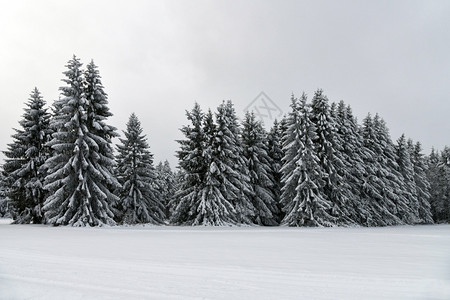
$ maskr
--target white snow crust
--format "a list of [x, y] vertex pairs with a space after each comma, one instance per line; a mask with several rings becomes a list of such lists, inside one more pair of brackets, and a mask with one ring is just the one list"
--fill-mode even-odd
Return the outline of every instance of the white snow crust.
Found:
[[233, 227], [229, 228], [195, 227], [168, 227], [146, 226], [90, 228], [56, 227], [37, 225], [8, 225], [6, 220], [0, 220], [0, 299], [363, 299], [450, 299], [450, 225], [408, 226], [377, 228], [293, 228]]

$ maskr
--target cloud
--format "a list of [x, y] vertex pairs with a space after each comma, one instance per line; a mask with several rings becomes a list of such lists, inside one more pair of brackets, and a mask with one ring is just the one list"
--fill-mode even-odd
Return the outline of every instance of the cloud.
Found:
[[447, 113], [450, 109], [448, 78], [450, 74], [450, 20], [450, 4], [446, 1], [377, 1], [373, 2], [345, 1], [89, 1], [66, 2], [55, 1], [15, 1], [0, 4], [0, 36], [2, 43], [0, 50], [0, 87], [3, 107], [0, 113], [0, 147], [4, 150], [21, 115], [24, 103], [33, 87], [38, 86], [49, 104], [58, 97], [64, 66], [74, 53], [86, 63], [93, 59], [99, 67], [114, 116], [110, 120], [114, 126], [123, 129], [130, 113], [137, 112], [157, 161], [168, 158], [174, 164], [175, 140], [181, 137], [178, 129], [187, 122], [183, 113], [197, 100], [204, 109], [216, 107], [224, 98], [233, 100], [239, 114], [262, 90], [283, 110], [287, 112], [291, 93], [300, 94], [303, 90], [312, 95], [315, 89], [322, 87], [331, 101], [343, 100], [351, 105], [360, 120], [369, 112], [378, 112], [386, 119], [394, 140], [403, 132], [414, 139], [422, 141], [427, 150], [433, 145], [441, 148], [449, 142], [444, 133], [450, 128]]

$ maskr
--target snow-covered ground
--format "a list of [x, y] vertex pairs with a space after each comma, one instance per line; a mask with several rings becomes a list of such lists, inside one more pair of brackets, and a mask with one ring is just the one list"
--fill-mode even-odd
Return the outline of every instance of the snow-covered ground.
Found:
[[0, 299], [450, 299], [450, 225], [378, 228], [212, 228], [144, 227], [88, 228], [54, 227], [28, 225], [8, 225], [3, 220], [0, 225]]

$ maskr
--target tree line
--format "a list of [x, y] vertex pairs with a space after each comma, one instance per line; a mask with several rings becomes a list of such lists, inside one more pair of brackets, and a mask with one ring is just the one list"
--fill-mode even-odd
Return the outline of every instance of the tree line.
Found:
[[[178, 170], [173, 173], [167, 161], [155, 166], [148, 142], [137, 115], [131, 115], [121, 138], [114, 127], [106, 123], [111, 114], [97, 66], [91, 61], [84, 70], [80, 60], [75, 56], [68, 62], [60, 99], [53, 103], [50, 113], [38, 89], [33, 90], [12, 140], [4, 154], [6, 158], [2, 167], [0, 191], [0, 215], [8, 213], [16, 223], [41, 223], [57, 225], [90, 226], [145, 223], [183, 225], [209, 225], [320, 226], [381, 226], [405, 224], [425, 224], [450, 221], [450, 147], [424, 155], [420, 143], [402, 136], [393, 143], [386, 124], [379, 115], [367, 115], [359, 125], [350, 108], [345, 102], [330, 103], [322, 90], [316, 91], [310, 101], [305, 93], [298, 98], [292, 95], [289, 113], [267, 131], [254, 113], [248, 112], [240, 123], [231, 101], [224, 101], [215, 110], [203, 111], [197, 103], [186, 114], [189, 125], [182, 126], [183, 139], [178, 141]], [[114, 146], [111, 140], [119, 136], [119, 143]]]

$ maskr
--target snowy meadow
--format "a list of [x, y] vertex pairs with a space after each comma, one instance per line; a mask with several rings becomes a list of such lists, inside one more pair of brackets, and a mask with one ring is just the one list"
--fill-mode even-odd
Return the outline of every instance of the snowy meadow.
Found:
[[138, 226], [92, 228], [52, 227], [40, 225], [9, 225], [3, 220], [0, 229], [2, 244], [0, 248], [0, 299], [450, 299], [450, 225], [435, 225], [370, 228], [204, 227]]

